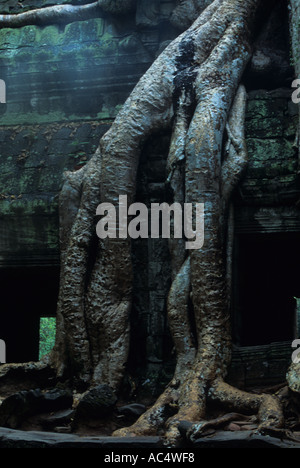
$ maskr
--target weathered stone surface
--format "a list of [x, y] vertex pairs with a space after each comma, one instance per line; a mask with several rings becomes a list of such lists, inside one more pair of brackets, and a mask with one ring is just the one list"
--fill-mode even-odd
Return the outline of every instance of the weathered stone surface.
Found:
[[65, 432], [68, 430], [72, 430], [70, 426], [75, 413], [74, 409], [65, 409], [67, 410], [62, 410], [46, 415], [44, 415], [39, 418], [39, 422], [43, 428], [45, 430], [57, 432], [57, 427], [63, 428]]
[[42, 393], [41, 406], [41, 410], [49, 412], [65, 408], [69, 408], [72, 407], [73, 401], [73, 397], [70, 391], [58, 388], [53, 388]]
[[218, 431], [213, 435], [199, 439], [195, 442], [194, 446], [198, 448], [300, 448], [300, 443], [294, 442], [287, 440], [282, 440], [278, 438], [256, 434], [251, 431], [236, 431], [233, 433], [229, 431]]
[[2, 266], [26, 264], [36, 265], [41, 264], [59, 264], [58, 213], [58, 200], [57, 195], [61, 187], [63, 172], [67, 170], [76, 170], [84, 165], [94, 152], [102, 135], [109, 128], [109, 124], [93, 121], [83, 123], [70, 123], [60, 124], [12, 127], [7, 127], [0, 129], [2, 168], [0, 178], [1, 193], [0, 198], [1, 211], [0, 236], [0, 262]]
[[107, 385], [98, 385], [85, 393], [81, 398], [76, 409], [75, 418], [76, 422], [80, 420], [98, 419], [108, 415], [114, 408], [117, 401], [117, 397], [111, 388]]
[[[158, 437], [135, 437], [131, 438], [127, 437], [85, 437], [68, 434], [62, 434], [47, 432], [22, 431], [4, 428], [0, 428], [0, 448], [92, 448], [117, 450], [132, 449], [163, 449], [163, 441]], [[237, 431], [233, 433], [229, 431], [218, 431], [213, 435], [199, 439], [193, 444], [183, 444], [181, 449], [188, 449], [192, 451], [205, 448], [300, 448], [300, 443], [287, 440], [281, 440], [273, 437], [256, 434], [251, 431]]]
[[154, 0], [150, 2], [146, 0], [139, 0], [137, 7], [136, 21], [138, 26], [157, 26], [159, 19], [159, 12], [160, 0]]
[[0, 376], [1, 400], [12, 394], [12, 386], [15, 393], [24, 390], [29, 390], [33, 388], [48, 388], [52, 387], [55, 380], [55, 374], [52, 368], [44, 361], [37, 362], [32, 362], [8, 364], [4, 364], [0, 365]]
[[273, 11], [255, 43], [253, 56], [248, 67], [247, 82], [251, 89], [259, 87], [269, 89], [273, 89], [279, 87], [283, 84], [287, 84], [291, 82], [293, 78], [294, 72], [290, 59], [289, 53], [290, 39], [288, 32], [288, 19], [287, 10], [283, 2], [279, 2]]
[[[161, 42], [174, 37], [174, 32], [167, 28], [161, 35], [158, 30], [151, 36], [143, 31], [135, 32], [129, 19], [123, 21], [116, 19], [104, 20], [99, 17], [84, 21], [75, 21], [63, 27], [52, 25], [41, 27], [31, 25], [15, 29], [6, 28], [1, 31], [0, 46], [3, 55], [0, 65], [0, 76], [7, 84], [7, 98], [0, 114], [0, 125], [9, 125], [43, 123], [74, 120], [85, 120], [114, 118], [140, 77], [152, 63], [153, 57], [149, 50], [157, 51]], [[30, 74], [30, 81], [26, 78]]]
[[127, 416], [138, 417], [146, 411], [146, 406], [141, 404], [136, 403], [132, 403], [132, 404], [125, 405], [121, 407], [118, 408], [118, 413]]
[[[297, 126], [297, 114], [291, 99], [291, 91], [287, 88], [281, 88], [273, 91], [259, 90], [249, 92], [249, 99], [246, 118], [246, 131], [249, 163], [245, 177], [240, 187], [240, 193], [243, 205], [260, 205], [264, 206], [294, 203], [299, 196], [298, 165], [297, 150], [294, 144]], [[236, 200], [238, 205], [242, 204], [240, 199], [237, 195]]]
[[299, 210], [294, 206], [274, 206], [267, 207], [257, 206], [236, 207], [235, 220], [236, 234], [249, 233], [259, 233], [264, 234], [288, 232], [293, 233], [299, 232], [300, 227]]
[[2, 428], [0, 426], [0, 448], [84, 448], [117, 449], [154, 448], [162, 447], [162, 440], [158, 437], [135, 437], [131, 438], [121, 437], [84, 437], [67, 434], [62, 434], [46, 432], [24, 431]]
[[67, 391], [55, 388], [44, 392], [40, 389], [28, 390], [29, 391], [24, 390], [9, 396], [3, 401], [0, 407], [0, 425], [12, 428], [17, 428], [25, 419], [34, 414], [45, 412], [49, 412], [65, 408], [71, 407], [73, 402], [73, 398], [71, 393]]
[[258, 385], [262, 382], [266, 385], [271, 385], [280, 382], [284, 382], [286, 373], [291, 361], [291, 342], [283, 342], [281, 343], [273, 343], [269, 345], [240, 347], [234, 346], [231, 366], [229, 371], [228, 380], [232, 385], [248, 388]]

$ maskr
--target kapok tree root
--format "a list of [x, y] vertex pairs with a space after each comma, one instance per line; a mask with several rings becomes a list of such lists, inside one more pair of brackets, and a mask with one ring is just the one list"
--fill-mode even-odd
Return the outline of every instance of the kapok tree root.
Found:
[[238, 411], [249, 413], [250, 412], [257, 412], [260, 423], [259, 428], [261, 430], [270, 427], [280, 428], [283, 427], [284, 421], [283, 409], [279, 399], [276, 395], [266, 394], [253, 394], [236, 388], [223, 381], [222, 379], [216, 379], [210, 388], [208, 396], [211, 401], [233, 408]]
[[155, 403], [144, 413], [143, 413], [133, 425], [116, 430], [112, 435], [119, 437], [124, 437], [145, 436], [156, 435], [159, 429], [163, 427], [168, 416], [173, 409], [177, 408], [177, 393], [175, 388], [170, 385], [165, 390], [159, 397]]
[[[208, 392], [208, 399], [215, 404], [221, 405], [234, 410], [239, 411], [239, 416], [246, 413], [246, 415], [257, 413], [259, 421], [258, 432], [265, 434], [288, 434], [283, 428], [284, 422], [283, 408], [277, 396], [269, 394], [252, 394], [234, 387], [230, 385], [218, 378], [211, 385]], [[236, 413], [230, 413], [214, 420], [208, 421], [202, 420], [190, 425], [190, 427], [185, 426], [186, 432], [186, 437], [193, 442], [204, 435], [208, 428], [217, 427], [231, 421], [236, 417]]]
[[[271, 435], [295, 440], [292, 434], [284, 428], [284, 420], [283, 409], [279, 399], [276, 395], [266, 394], [252, 394], [229, 385], [220, 378], [215, 379], [204, 392], [205, 384], [196, 378], [192, 379], [192, 373], [189, 384], [186, 380], [178, 388], [172, 387], [172, 381], [153, 406], [146, 411], [134, 424], [129, 427], [114, 431], [113, 436], [124, 436], [128, 437], [152, 435], [156, 435], [160, 429], [164, 429], [164, 440], [166, 445], [175, 447], [182, 436], [193, 442], [206, 435], [208, 429], [219, 429], [234, 420], [248, 419], [250, 415], [257, 414], [259, 422], [258, 432], [265, 435]], [[231, 412], [211, 420], [205, 420], [206, 401], [212, 402], [230, 410]], [[200, 390], [198, 395], [192, 393], [183, 398], [188, 387], [194, 388], [196, 379], [198, 381]], [[171, 409], [176, 413], [170, 417]]]

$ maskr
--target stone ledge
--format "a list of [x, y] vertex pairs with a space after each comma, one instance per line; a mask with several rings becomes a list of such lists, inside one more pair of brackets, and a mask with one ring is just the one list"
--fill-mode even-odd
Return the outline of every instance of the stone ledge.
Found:
[[162, 447], [162, 440], [158, 437], [136, 437], [132, 438], [106, 437], [97, 437], [93, 436], [89, 437], [83, 437], [78, 435], [54, 433], [50, 432], [26, 431], [17, 430], [0, 427], [0, 448], [85, 448], [120, 449], [155, 448]]
[[[168, 450], [163, 444], [162, 439], [158, 437], [109, 437], [83, 436], [68, 434], [62, 434], [49, 432], [25, 431], [11, 429], [0, 427], [0, 448], [92, 448], [109, 449], [114, 450], [119, 453], [125, 449], [137, 450], [135, 449]], [[204, 448], [300, 448], [300, 443], [281, 439], [265, 435], [256, 434], [251, 431], [232, 432], [228, 431], [218, 431], [213, 435], [199, 439], [193, 444], [190, 443], [186, 446], [182, 445], [178, 450], [187, 448], [192, 452]]]
[[299, 443], [287, 440], [281, 440], [277, 438], [265, 435], [256, 434], [251, 431], [238, 431], [234, 432], [226, 431], [219, 431], [211, 436], [198, 439], [193, 446], [195, 448], [300, 448], [300, 441]]

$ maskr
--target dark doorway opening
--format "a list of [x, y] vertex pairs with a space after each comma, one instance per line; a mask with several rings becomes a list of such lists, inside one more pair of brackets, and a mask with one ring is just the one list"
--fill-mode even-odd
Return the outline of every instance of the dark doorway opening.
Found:
[[1, 298], [0, 315], [1, 319], [0, 338], [6, 342], [6, 362], [11, 363], [16, 363], [34, 361], [39, 361], [39, 339], [40, 317], [45, 316], [55, 316], [59, 285], [59, 267], [54, 266], [48, 267], [32, 267], [0, 269], [0, 290]]
[[233, 337], [234, 343], [240, 346], [252, 346], [292, 340], [298, 335], [297, 314], [297, 297], [300, 297], [300, 283], [299, 274], [300, 250], [299, 233], [288, 233], [286, 234], [262, 234], [240, 235], [236, 237], [234, 259], [233, 319]]

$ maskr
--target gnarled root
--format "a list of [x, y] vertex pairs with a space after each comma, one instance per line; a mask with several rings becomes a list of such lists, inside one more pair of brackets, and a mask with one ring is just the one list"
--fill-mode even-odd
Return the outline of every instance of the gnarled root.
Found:
[[[208, 374], [212, 370], [209, 365], [205, 368], [203, 363], [197, 366], [200, 373], [191, 372], [184, 381], [177, 387], [174, 379], [153, 406], [136, 421], [132, 426], [115, 431], [113, 436], [137, 436], [157, 434], [159, 430], [163, 430], [165, 443], [169, 446], [177, 446], [183, 436], [192, 442], [204, 436], [208, 429], [224, 427], [229, 421], [247, 419], [251, 415], [257, 415], [259, 423], [258, 432], [275, 436], [284, 435], [290, 439], [288, 432], [283, 429], [284, 421], [283, 409], [279, 399], [276, 395], [266, 394], [252, 394], [233, 387], [224, 382], [222, 378], [217, 378], [209, 384]], [[206, 405], [208, 401], [219, 405], [230, 410], [231, 412], [211, 420], [205, 420]], [[175, 415], [168, 417], [171, 411], [177, 411]]]
[[[180, 427], [183, 422], [195, 423], [190, 428], [191, 437], [197, 437], [200, 432], [199, 421], [205, 421], [208, 396], [239, 403], [236, 409], [243, 407], [258, 412], [262, 425], [279, 427], [282, 423], [282, 414], [276, 398], [266, 396], [248, 395], [232, 388], [223, 382], [230, 359], [230, 325], [228, 286], [230, 275], [224, 254], [232, 237], [228, 234], [229, 228], [227, 221], [231, 194], [242, 175], [247, 163], [247, 154], [244, 135], [244, 120], [246, 101], [246, 92], [244, 86], [238, 87], [242, 73], [249, 56], [249, 45], [245, 35], [241, 35], [241, 50], [234, 46], [237, 31], [244, 31], [244, 25], [238, 21], [227, 26], [224, 36], [218, 37], [219, 43], [212, 51], [209, 60], [200, 66], [195, 81], [196, 105], [193, 115], [188, 120], [184, 112], [190, 110], [188, 105], [190, 97], [187, 91], [180, 95], [168, 162], [173, 171], [169, 178], [173, 184], [175, 201], [181, 191], [177, 168], [180, 161], [185, 160], [185, 201], [193, 203], [204, 201], [206, 208], [204, 249], [191, 250], [181, 270], [175, 275], [168, 302], [168, 316], [177, 356], [177, 365], [173, 380], [155, 404], [130, 427], [116, 431], [113, 435], [139, 435], [152, 434], [164, 424], [164, 436], [167, 445], [176, 446], [181, 437]], [[188, 326], [187, 299], [190, 289], [192, 297], [196, 340], [192, 340], [192, 327]], [[244, 9], [245, 3], [224, 1], [219, 11], [227, 18], [227, 13], [240, 6]], [[227, 121], [228, 151], [223, 160], [220, 153], [223, 134]], [[225, 62], [232, 65], [223, 74], [221, 65]], [[257, 2], [249, 1], [249, 16]], [[170, 407], [177, 410], [174, 415], [167, 417]], [[179, 364], [184, 361], [184, 357], [189, 356], [186, 366]], [[171, 255], [177, 251], [172, 243]]]

